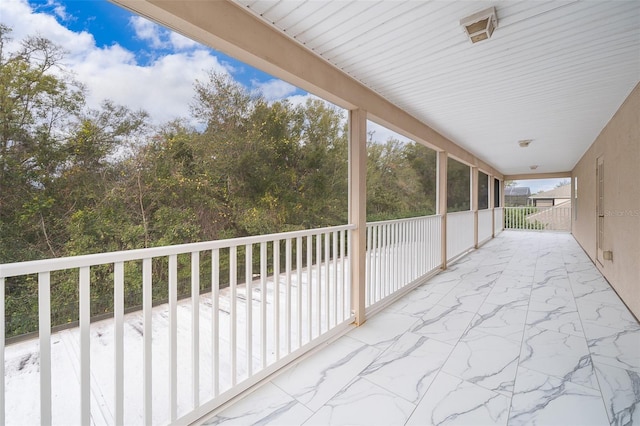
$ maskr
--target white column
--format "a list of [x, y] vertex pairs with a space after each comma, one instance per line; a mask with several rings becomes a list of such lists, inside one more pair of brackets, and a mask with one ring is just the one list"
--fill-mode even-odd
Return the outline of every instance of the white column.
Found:
[[493, 175], [489, 175], [488, 182], [489, 187], [488, 190], [488, 206], [492, 213], [491, 216], [492, 229], [491, 236], [493, 239], [495, 236], [495, 179]]
[[349, 223], [357, 226], [351, 233], [351, 253], [352, 307], [355, 317], [355, 325], [362, 325], [366, 319], [365, 315], [366, 279], [365, 269], [366, 243], [366, 174], [367, 166], [366, 139], [366, 111], [359, 109], [349, 111]]
[[478, 248], [478, 201], [479, 179], [479, 172], [477, 167], [470, 166], [470, 195], [471, 199], [470, 201], [471, 211], [473, 212], [474, 220], [474, 248]]
[[441, 255], [442, 265], [441, 267], [443, 270], [447, 268], [447, 227], [446, 223], [447, 215], [447, 170], [448, 154], [444, 151], [439, 151], [437, 157], [437, 195], [436, 199], [437, 203], [436, 209], [438, 215], [441, 215]]

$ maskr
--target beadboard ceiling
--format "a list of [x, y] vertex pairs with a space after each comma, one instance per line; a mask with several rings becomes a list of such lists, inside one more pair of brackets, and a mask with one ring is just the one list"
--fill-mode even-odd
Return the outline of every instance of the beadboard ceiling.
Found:
[[[399, 107], [506, 174], [569, 172], [640, 80], [640, 1], [400, 1], [234, 0], [244, 8]], [[498, 26], [491, 39], [472, 45], [459, 24], [464, 17], [492, 6], [497, 10]], [[528, 148], [519, 148], [518, 140], [533, 139]], [[538, 165], [534, 172], [530, 165]]]

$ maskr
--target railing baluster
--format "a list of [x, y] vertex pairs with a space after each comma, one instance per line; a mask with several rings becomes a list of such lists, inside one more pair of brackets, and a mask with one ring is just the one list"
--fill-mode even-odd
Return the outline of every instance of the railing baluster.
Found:
[[143, 281], [143, 338], [144, 342], [143, 357], [143, 380], [144, 410], [143, 420], [145, 424], [152, 424], [152, 258], [145, 258], [142, 263], [143, 271], [142, 277]]
[[273, 305], [274, 327], [275, 359], [280, 360], [280, 292], [280, 240], [275, 240], [273, 243], [273, 267], [274, 271], [273, 276]]
[[220, 325], [219, 316], [219, 285], [220, 269], [219, 271], [220, 256], [219, 249], [213, 249], [211, 252], [211, 271], [212, 291], [211, 295], [212, 303], [212, 312], [211, 316], [212, 326], [212, 367], [213, 393], [214, 397], [219, 395], [220, 374], [219, 367], [219, 329]]
[[321, 292], [322, 272], [321, 263], [322, 253], [321, 249], [322, 241], [322, 234], [316, 234], [316, 261], [315, 265], [316, 271], [316, 298], [317, 336], [319, 336], [322, 334], [321, 329]]
[[170, 417], [171, 421], [175, 421], [177, 417], [177, 255], [170, 255], [168, 259], [168, 266], [169, 320], [169, 378], [170, 388], [169, 397]]
[[286, 352], [287, 354], [291, 353], [291, 315], [292, 305], [291, 294], [292, 252], [292, 242], [291, 238], [287, 238], [285, 242], [285, 305], [285, 340]]
[[312, 321], [313, 317], [312, 312], [312, 279], [313, 281], [312, 272], [313, 260], [312, 256], [313, 252], [313, 235], [306, 236], [307, 254], [307, 287], [306, 285], [307, 293], [307, 314], [308, 322], [307, 326], [308, 330], [308, 337], [307, 341], [310, 342], [312, 339]]
[[345, 308], [349, 318], [353, 317], [352, 316], [352, 311], [354, 315], [356, 314], [352, 310], [352, 292], [351, 285], [352, 281], [351, 276], [351, 266], [352, 262], [351, 261], [353, 253], [352, 246], [352, 233], [345, 231], [346, 239], [346, 255], [350, 261], [346, 263], [345, 267], [347, 280], [346, 285], [346, 295]]
[[114, 406], [115, 408], [114, 421], [117, 426], [122, 426], [124, 423], [124, 262], [118, 262], [114, 264], [114, 357], [115, 361], [114, 384]]
[[200, 350], [199, 339], [200, 330], [199, 321], [199, 309], [200, 279], [199, 270], [200, 272], [199, 252], [191, 252], [191, 280], [192, 338], [192, 389], [193, 405], [194, 409], [199, 407], [199, 354]]
[[326, 331], [330, 330], [330, 268], [329, 270], [330, 263], [330, 235], [328, 231], [324, 235], [324, 247], [325, 251], [324, 262], [324, 266], [325, 272], [324, 277], [325, 299], [325, 315]]
[[383, 281], [384, 289], [383, 298], [390, 294], [389, 269], [389, 225], [384, 225], [383, 228], [383, 276]]
[[393, 226], [393, 250], [392, 273], [393, 287], [395, 291], [403, 286], [403, 281], [400, 280], [399, 268], [398, 265], [400, 253], [400, 248], [402, 244], [402, 237], [400, 233], [400, 224], [396, 223]]
[[298, 347], [302, 347], [302, 278], [302, 271], [303, 267], [302, 262], [303, 253], [302, 241], [302, 237], [297, 237], [296, 242], [296, 263], [297, 297], [297, 324], [298, 332], [297, 341]]
[[229, 248], [229, 263], [230, 267], [229, 272], [230, 300], [230, 335], [229, 344], [231, 367], [231, 387], [235, 386], [237, 382], [237, 314], [236, 310], [237, 286], [237, 246], [233, 246]]
[[261, 357], [262, 369], [266, 368], [267, 362], [267, 338], [266, 340], [267, 332], [267, 309], [266, 311], [267, 296], [267, 243], [263, 241], [260, 245], [260, 266], [261, 296], [260, 310], [261, 324], [261, 331], [260, 335], [261, 343]]
[[341, 297], [340, 301], [341, 311], [340, 320], [341, 324], [345, 319], [346, 317], [345, 295], [345, 280], [346, 275], [345, 266], [346, 234], [346, 230], [340, 233], [341, 236], [340, 241], [340, 248], [341, 270], [341, 286], [340, 284], [341, 292]]
[[333, 278], [332, 282], [333, 290], [333, 322], [334, 326], [338, 324], [337, 320], [338, 306], [338, 299], [337, 295], [338, 289], [338, 237], [337, 232], [334, 231], [332, 234], [333, 252], [332, 264], [333, 268]]
[[40, 360], [39, 364], [40, 370], [40, 423], [44, 425], [49, 425], [52, 423], [51, 396], [51, 341], [50, 337], [51, 333], [50, 300], [50, 272], [42, 272], [38, 274], [38, 297], [39, 319], [39, 332]]
[[2, 378], [0, 382], [0, 424], [6, 424], [5, 409], [5, 332], [5, 278], [0, 277], [0, 371]]
[[375, 277], [375, 292], [373, 300], [373, 304], [380, 300], [382, 296], [382, 259], [381, 242], [382, 240], [381, 225], [377, 225], [375, 228], [375, 243], [375, 252], [376, 262], [374, 275]]
[[248, 243], [245, 247], [245, 273], [246, 303], [246, 348], [247, 368], [248, 378], [253, 375], [253, 344], [252, 340], [253, 332], [253, 289], [252, 285], [253, 277], [253, 245]]
[[366, 277], [365, 295], [366, 303], [365, 301], [367, 307], [371, 305], [372, 296], [372, 276], [371, 272], [372, 264], [372, 227], [368, 225], [366, 227], [366, 265], [366, 271], [365, 275]]
[[91, 413], [90, 364], [90, 316], [91, 312], [90, 299], [90, 267], [81, 267], [79, 271], [79, 314], [80, 348], [80, 393], [81, 405], [80, 424], [90, 424]]

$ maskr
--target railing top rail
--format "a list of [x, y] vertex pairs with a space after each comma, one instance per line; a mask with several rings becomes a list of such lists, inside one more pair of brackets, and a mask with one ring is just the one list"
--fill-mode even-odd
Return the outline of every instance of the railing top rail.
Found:
[[348, 224], [338, 226], [262, 235], [176, 245], [93, 254], [4, 264], [0, 264], [0, 278], [5, 278], [22, 275], [32, 274], [108, 264], [120, 262], [132, 261], [202, 251], [234, 247], [251, 244], [302, 237], [332, 232], [336, 232], [355, 229], [356, 225]]
[[430, 215], [426, 216], [419, 216], [407, 218], [399, 219], [394, 219], [382, 221], [368, 222], [365, 224], [368, 226], [374, 226], [390, 224], [394, 223], [398, 223], [409, 222], [418, 220], [422, 220], [432, 218], [437, 218], [442, 216], [440, 215]]

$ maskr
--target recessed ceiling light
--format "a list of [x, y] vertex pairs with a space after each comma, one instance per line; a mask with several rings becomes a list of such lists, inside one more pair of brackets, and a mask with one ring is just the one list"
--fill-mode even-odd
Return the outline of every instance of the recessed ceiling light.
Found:
[[538, 165], [531, 165], [530, 168], [532, 170], [534, 170], [538, 168]]
[[529, 144], [534, 140], [530, 139], [526, 139], [524, 140], [519, 140], [518, 143], [520, 147], [525, 148], [529, 146]]
[[463, 28], [465, 32], [473, 44], [490, 38], [497, 27], [497, 18], [495, 8], [492, 7], [487, 9], [483, 10], [461, 20], [460, 24]]

